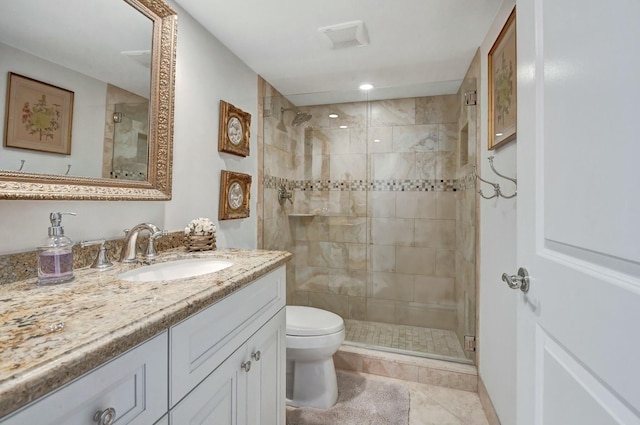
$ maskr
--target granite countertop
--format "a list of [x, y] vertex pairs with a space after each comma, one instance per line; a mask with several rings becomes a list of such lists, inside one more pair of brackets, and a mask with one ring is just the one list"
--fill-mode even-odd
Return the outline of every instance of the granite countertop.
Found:
[[228, 259], [235, 264], [218, 272], [180, 280], [149, 282], [133, 282], [118, 280], [116, 274], [142, 266], [117, 263], [106, 271], [88, 268], [74, 270], [75, 278], [72, 282], [50, 286], [37, 286], [35, 278], [0, 286], [0, 418], [91, 370], [250, 283], [257, 278], [286, 263], [292, 257], [289, 252], [232, 249], [188, 254], [182, 247], [161, 253], [154, 263], [188, 258], [215, 258]]

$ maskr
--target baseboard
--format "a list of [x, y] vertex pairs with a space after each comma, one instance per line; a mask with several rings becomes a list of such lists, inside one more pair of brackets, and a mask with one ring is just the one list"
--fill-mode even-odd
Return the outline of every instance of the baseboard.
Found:
[[482, 406], [485, 412], [489, 425], [501, 425], [501, 424], [487, 390], [482, 380], [481, 376], [478, 376], [478, 393], [480, 400]]

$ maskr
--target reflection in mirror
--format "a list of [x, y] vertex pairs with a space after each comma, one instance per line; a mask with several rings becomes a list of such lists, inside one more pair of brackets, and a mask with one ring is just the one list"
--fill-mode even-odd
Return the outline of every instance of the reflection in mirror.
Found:
[[[58, 154], [3, 146], [0, 152], [0, 198], [77, 199], [170, 199], [172, 122], [176, 28], [176, 13], [160, 0], [64, 0], [60, 2], [44, 2], [40, 0], [4, 0], [0, 7], [0, 79], [12, 71], [51, 86], [74, 92], [71, 147], [71, 155]], [[0, 125], [3, 135], [10, 119], [20, 122], [24, 117], [7, 113], [6, 100], [12, 90], [0, 82], [0, 111], [6, 118]], [[42, 183], [55, 185], [55, 191], [50, 187], [27, 183]]]
[[107, 91], [107, 108], [103, 156], [102, 177], [147, 181], [148, 154], [148, 100], [127, 91], [108, 84]]

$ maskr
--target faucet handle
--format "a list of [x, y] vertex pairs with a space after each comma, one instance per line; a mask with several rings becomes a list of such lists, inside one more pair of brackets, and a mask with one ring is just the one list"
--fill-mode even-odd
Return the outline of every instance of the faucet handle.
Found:
[[98, 239], [96, 240], [83, 241], [79, 243], [83, 247], [100, 244], [98, 254], [90, 267], [99, 269], [103, 270], [112, 267], [113, 265], [108, 258], [107, 253], [106, 255], [105, 239]]
[[157, 256], [157, 252], [155, 246], [155, 240], [160, 237], [165, 236], [169, 234], [168, 230], [160, 230], [150, 235], [149, 234], [149, 238], [147, 248], [146, 259], [150, 259], [155, 257]]

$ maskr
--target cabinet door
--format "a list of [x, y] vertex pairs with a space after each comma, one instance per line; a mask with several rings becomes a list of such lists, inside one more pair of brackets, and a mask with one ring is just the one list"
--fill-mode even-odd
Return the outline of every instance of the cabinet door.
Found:
[[164, 417], [154, 424], [155, 425], [169, 425], [169, 416], [167, 413]]
[[195, 315], [170, 328], [170, 356], [171, 360], [170, 381], [170, 407], [175, 405], [214, 370], [277, 312], [285, 306], [285, 267], [280, 267]]
[[247, 342], [248, 352], [251, 359], [251, 368], [247, 376], [247, 425], [285, 425], [285, 387], [286, 361], [285, 357], [286, 343], [286, 324], [285, 309], [283, 308]]
[[111, 408], [115, 411], [114, 425], [147, 425], [155, 422], [167, 412], [168, 374], [167, 331], [145, 342], [104, 365], [94, 370], [56, 391], [44, 397], [3, 421], [1, 425], [23, 425], [27, 424], [40, 425], [83, 425], [96, 423], [93, 418], [95, 413]]
[[170, 424], [175, 425], [284, 425], [285, 421], [284, 387], [285, 369], [285, 336], [286, 332], [285, 309], [282, 309], [253, 335], [246, 342], [190, 393], [170, 411]]
[[237, 425], [246, 423], [244, 409], [237, 408], [246, 404], [246, 372], [241, 366], [247, 356], [246, 347], [242, 346], [226, 360], [210, 375], [170, 411], [170, 423], [176, 425], [188, 424], [193, 425]]

